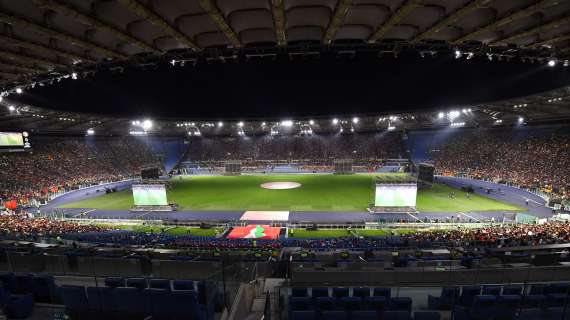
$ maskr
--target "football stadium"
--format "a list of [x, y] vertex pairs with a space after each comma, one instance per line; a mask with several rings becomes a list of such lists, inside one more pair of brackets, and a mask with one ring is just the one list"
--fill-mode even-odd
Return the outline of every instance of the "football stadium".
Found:
[[0, 2], [0, 266], [0, 319], [293, 320], [495, 320], [570, 319], [570, 0], [7, 0]]

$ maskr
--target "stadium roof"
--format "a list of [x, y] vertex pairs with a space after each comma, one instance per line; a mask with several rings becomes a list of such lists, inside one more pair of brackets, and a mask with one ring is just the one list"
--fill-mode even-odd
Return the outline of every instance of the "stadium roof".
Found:
[[276, 55], [285, 53], [291, 57], [316, 57], [324, 51], [351, 56], [361, 51], [396, 55], [403, 51], [414, 51], [423, 56], [444, 52], [467, 57], [480, 56], [543, 62], [554, 59], [564, 63], [570, 52], [570, 1], [556, 0], [265, 0], [120, 0], [113, 1], [96, 0], [6, 0], [0, 2], [0, 21], [4, 24], [0, 36], [3, 46], [0, 50], [0, 86], [10, 91], [19, 86], [29, 86], [63, 77], [83, 77], [102, 68], [119, 69], [126, 65], [149, 66], [158, 63], [178, 64], [249, 59], [274, 59]]
[[86, 134], [109, 135], [147, 135], [145, 134], [204, 136], [218, 135], [245, 136], [263, 134], [279, 135], [286, 134], [340, 133], [398, 131], [405, 129], [511, 126], [549, 124], [566, 124], [570, 119], [570, 86], [529, 96], [483, 104], [453, 108], [432, 109], [401, 113], [384, 113], [355, 116], [335, 117], [331, 115], [280, 119], [272, 118], [245, 118], [240, 120], [232, 119], [197, 119], [173, 118], [151, 119], [140, 117], [131, 118], [52, 110], [28, 105], [15, 102], [8, 98], [3, 98], [0, 102], [0, 128], [5, 131], [29, 131], [39, 134], [63, 134], [82, 135]]

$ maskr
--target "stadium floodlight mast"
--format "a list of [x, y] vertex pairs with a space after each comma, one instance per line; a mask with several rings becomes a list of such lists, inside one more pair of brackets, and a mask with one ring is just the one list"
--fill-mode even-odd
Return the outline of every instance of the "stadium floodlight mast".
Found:
[[22, 94], [23, 93], [23, 89], [18, 87], [17, 89], [16, 87], [16, 93], [18, 94]]
[[548, 61], [548, 66], [551, 67], [555, 67], [557, 63], [556, 60], [552, 59]]

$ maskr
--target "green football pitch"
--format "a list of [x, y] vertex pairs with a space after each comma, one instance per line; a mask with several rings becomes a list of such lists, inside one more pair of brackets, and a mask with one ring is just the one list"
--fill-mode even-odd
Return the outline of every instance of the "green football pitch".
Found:
[[[374, 200], [374, 178], [380, 174], [366, 174], [344, 175], [322, 174], [308, 175], [296, 174], [286, 175], [253, 175], [231, 176], [194, 176], [173, 178], [167, 193], [168, 201], [177, 203], [181, 210], [199, 210], [203, 211], [240, 210], [325, 211], [364, 211]], [[459, 190], [440, 184], [434, 184], [431, 188], [418, 190], [417, 209], [424, 212], [449, 212], [526, 210], [522, 208], [474, 194], [467, 198]], [[128, 210], [134, 205], [131, 189], [118, 192], [108, 194], [85, 200], [62, 205], [61, 208], [83, 208], [107, 210]], [[298, 182], [302, 186], [296, 189], [278, 190], [268, 190], [260, 187], [261, 183], [281, 181]], [[455, 192], [456, 198], [449, 199], [449, 192]]]

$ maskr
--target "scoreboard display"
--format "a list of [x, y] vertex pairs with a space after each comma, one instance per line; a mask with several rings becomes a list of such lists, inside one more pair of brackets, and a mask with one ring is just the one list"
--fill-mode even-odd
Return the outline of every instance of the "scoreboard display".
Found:
[[0, 132], [0, 151], [8, 152], [12, 152], [25, 151], [31, 149], [31, 145], [28, 132]]

